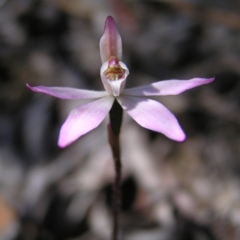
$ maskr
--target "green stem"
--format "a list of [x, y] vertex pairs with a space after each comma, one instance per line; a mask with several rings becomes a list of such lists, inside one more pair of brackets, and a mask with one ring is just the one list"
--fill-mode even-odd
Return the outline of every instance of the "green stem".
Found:
[[122, 120], [123, 112], [122, 108], [117, 101], [116, 99], [110, 111], [110, 123], [108, 126], [108, 138], [110, 146], [112, 151], [115, 168], [116, 175], [115, 176], [115, 181], [113, 191], [112, 205], [113, 211], [113, 227], [112, 240], [118, 240], [119, 234], [119, 220], [120, 216], [121, 198], [121, 162], [120, 145], [120, 141], [119, 139]]

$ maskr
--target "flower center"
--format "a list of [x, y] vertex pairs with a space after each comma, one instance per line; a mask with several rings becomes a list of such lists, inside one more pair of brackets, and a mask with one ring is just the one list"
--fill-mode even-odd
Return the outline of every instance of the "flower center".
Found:
[[108, 67], [104, 72], [105, 77], [110, 81], [113, 81], [118, 80], [124, 77], [125, 71], [120, 65], [118, 60], [115, 56], [111, 56], [108, 61]]

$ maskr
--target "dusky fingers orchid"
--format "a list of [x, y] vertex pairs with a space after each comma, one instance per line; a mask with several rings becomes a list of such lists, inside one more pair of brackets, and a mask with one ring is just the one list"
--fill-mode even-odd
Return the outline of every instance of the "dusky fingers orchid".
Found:
[[47, 94], [62, 99], [89, 99], [89, 102], [76, 108], [72, 111], [63, 125], [60, 132], [58, 144], [61, 147], [66, 147], [80, 137], [98, 126], [103, 120], [110, 110], [116, 99], [123, 109], [140, 125], [145, 128], [162, 133], [169, 138], [178, 141], [184, 141], [185, 135], [174, 115], [168, 109], [158, 102], [147, 98], [152, 96], [171, 95], [179, 94], [186, 90], [205, 84], [212, 82], [214, 78], [207, 79], [205, 78], [195, 78], [188, 80], [168, 80], [156, 82], [148, 85], [127, 89], [125, 89], [126, 80], [129, 73], [127, 66], [121, 61], [122, 55], [122, 41], [113, 18], [110, 15], [106, 20], [104, 32], [100, 42], [100, 52], [102, 63], [100, 74], [105, 91], [94, 91], [71, 88], [63, 87], [50, 87], [40, 86], [32, 87], [27, 84], [27, 87], [33, 91]]

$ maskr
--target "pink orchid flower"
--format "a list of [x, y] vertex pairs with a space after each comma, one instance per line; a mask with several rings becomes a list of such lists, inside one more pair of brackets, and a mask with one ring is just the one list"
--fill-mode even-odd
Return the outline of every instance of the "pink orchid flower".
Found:
[[151, 84], [133, 88], [125, 89], [125, 84], [129, 71], [126, 65], [121, 61], [122, 55], [122, 42], [113, 18], [110, 15], [106, 20], [104, 32], [100, 40], [100, 52], [102, 63], [100, 74], [105, 91], [94, 91], [63, 87], [52, 87], [40, 86], [32, 87], [27, 84], [27, 87], [33, 91], [47, 94], [62, 99], [88, 99], [89, 102], [72, 110], [61, 129], [58, 144], [61, 147], [65, 147], [73, 142], [83, 135], [97, 127], [107, 115], [116, 99], [122, 107], [137, 123], [143, 127], [163, 134], [172, 140], [181, 141], [185, 140], [185, 135], [174, 115], [165, 107], [160, 103], [154, 100], [147, 98], [152, 96], [173, 95], [179, 94], [186, 90], [205, 84], [212, 82], [214, 78], [207, 79], [201, 78], [195, 78], [188, 80], [171, 80], [155, 82]]

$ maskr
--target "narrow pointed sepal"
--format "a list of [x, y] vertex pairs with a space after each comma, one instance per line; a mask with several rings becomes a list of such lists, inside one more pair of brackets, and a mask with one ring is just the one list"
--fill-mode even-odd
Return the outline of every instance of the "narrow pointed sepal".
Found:
[[173, 140], [181, 142], [185, 140], [185, 135], [176, 118], [167, 108], [160, 103], [150, 99], [136, 97], [128, 96], [120, 96], [117, 100], [125, 111], [140, 125], [145, 128], [161, 133]]
[[114, 100], [113, 96], [106, 96], [108, 97], [101, 98], [92, 102], [82, 105], [74, 109], [69, 115], [67, 119], [63, 125], [61, 129], [58, 143], [59, 147], [65, 147], [73, 142], [83, 135], [87, 133], [98, 126], [103, 120], [110, 110], [113, 104]]
[[105, 27], [103, 35], [100, 40], [100, 52], [102, 63], [108, 61], [111, 56], [116, 56], [120, 61], [122, 57], [122, 42], [121, 37], [117, 29], [114, 19], [110, 16], [106, 18]]
[[109, 94], [105, 91], [95, 91], [79, 89], [75, 88], [63, 87], [55, 87], [37, 86], [33, 87], [28, 84], [26, 84], [27, 88], [35, 92], [43, 93], [57, 98], [64, 99], [92, 99], [104, 97], [108, 95]]
[[155, 96], [172, 95], [176, 95], [181, 93], [185, 91], [205, 84], [211, 83], [215, 79], [213, 78], [208, 78], [210, 79], [204, 78], [192, 78], [194, 79], [186, 80], [166, 80], [152, 83], [148, 85], [141, 86], [124, 90], [123, 93], [124, 95], [137, 96]]

